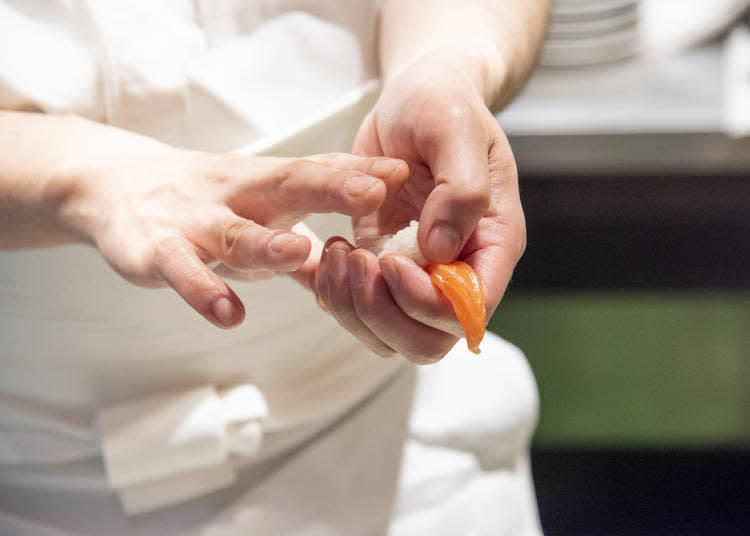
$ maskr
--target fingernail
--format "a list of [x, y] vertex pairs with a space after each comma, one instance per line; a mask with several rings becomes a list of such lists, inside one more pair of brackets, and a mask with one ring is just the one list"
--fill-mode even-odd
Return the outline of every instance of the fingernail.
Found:
[[351, 274], [356, 281], [361, 281], [365, 280], [367, 273], [367, 268], [366, 263], [364, 259], [359, 258], [359, 256], [349, 256], [348, 265], [351, 271]]
[[347, 252], [340, 247], [336, 247], [329, 250], [329, 257], [328, 274], [329, 282], [334, 282], [340, 279], [346, 274], [346, 264]]
[[356, 196], [361, 196], [378, 185], [378, 180], [365, 176], [355, 176], [348, 179], [345, 184], [346, 191], [349, 195]]
[[429, 255], [434, 260], [442, 262], [448, 262], [453, 260], [457, 257], [461, 243], [461, 238], [457, 231], [450, 225], [443, 223], [439, 223], [434, 225], [428, 236], [427, 245]]
[[220, 297], [211, 304], [210, 309], [213, 316], [223, 326], [228, 327], [234, 324], [240, 314], [240, 310], [234, 304], [231, 300], [225, 297]]
[[401, 285], [401, 276], [398, 261], [386, 256], [380, 260], [381, 270], [389, 285]]
[[281, 233], [276, 235], [270, 240], [269, 244], [272, 250], [276, 253], [280, 253], [292, 242], [297, 240], [297, 236], [291, 233]]

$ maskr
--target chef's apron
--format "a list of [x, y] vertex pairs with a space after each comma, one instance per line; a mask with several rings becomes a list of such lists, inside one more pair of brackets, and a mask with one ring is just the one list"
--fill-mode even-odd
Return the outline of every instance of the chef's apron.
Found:
[[[480, 358], [468, 353], [462, 340], [439, 365], [415, 368], [400, 358], [382, 359], [372, 354], [318, 307], [311, 294], [286, 277], [232, 285], [248, 309], [244, 323], [233, 331], [218, 330], [188, 308], [172, 290], [141, 289], [124, 282], [89, 246], [62, 247], [0, 253], [0, 534], [25, 535], [339, 535], [519, 535], [540, 533], [528, 459], [528, 444], [537, 419], [538, 399], [534, 378], [521, 351], [489, 333]], [[17, 0], [0, 2], [0, 108], [77, 114], [186, 148], [291, 156], [349, 150], [357, 128], [378, 95], [376, 48], [377, 1], [232, 0], [42, 1]], [[314, 216], [307, 223], [324, 237], [349, 232], [346, 217]]]

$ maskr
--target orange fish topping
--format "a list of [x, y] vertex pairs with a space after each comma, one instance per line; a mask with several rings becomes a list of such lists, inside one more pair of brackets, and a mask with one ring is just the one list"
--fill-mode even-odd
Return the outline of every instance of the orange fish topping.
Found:
[[486, 323], [486, 316], [484, 296], [480, 281], [472, 268], [464, 262], [456, 261], [449, 264], [430, 264], [427, 268], [431, 281], [446, 297], [451, 303], [456, 316], [464, 331], [469, 349], [476, 354], [480, 354], [479, 345], [484, 336]]

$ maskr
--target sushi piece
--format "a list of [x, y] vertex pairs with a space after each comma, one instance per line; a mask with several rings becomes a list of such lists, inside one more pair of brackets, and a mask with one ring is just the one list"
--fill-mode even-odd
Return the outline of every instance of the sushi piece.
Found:
[[412, 221], [409, 226], [401, 230], [386, 240], [378, 257], [390, 254], [400, 254], [408, 257], [421, 266], [425, 267], [433, 284], [451, 303], [455, 314], [466, 336], [467, 345], [472, 352], [476, 354], [480, 353], [479, 346], [484, 336], [486, 323], [486, 316], [484, 296], [480, 281], [471, 266], [461, 261], [457, 261], [447, 264], [428, 263], [419, 249], [417, 239], [418, 222]]

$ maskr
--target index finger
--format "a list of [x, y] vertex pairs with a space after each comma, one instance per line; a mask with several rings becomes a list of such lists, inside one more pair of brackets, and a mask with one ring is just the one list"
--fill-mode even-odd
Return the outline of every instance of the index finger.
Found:
[[453, 307], [447, 298], [434, 286], [427, 271], [405, 256], [389, 254], [380, 259], [381, 271], [387, 283], [392, 296], [402, 311], [408, 316], [424, 324], [448, 333], [460, 338], [464, 336], [463, 331], [453, 311]]
[[519, 205], [516, 209], [519, 213], [503, 222], [496, 218], [485, 218], [480, 221], [475, 232], [468, 241], [462, 253], [466, 257], [462, 259], [474, 269], [481, 283], [485, 295], [486, 317], [489, 320], [502, 299], [509, 283], [516, 265], [523, 254], [525, 247], [525, 223], [522, 210]]
[[275, 170], [263, 181], [251, 181], [231, 198], [228, 204], [237, 214], [265, 226], [277, 226], [283, 223], [295, 223], [299, 216], [311, 213], [336, 212], [352, 216], [369, 214], [378, 208], [386, 198], [387, 186], [381, 178], [356, 169], [342, 169], [331, 167], [309, 160], [299, 159], [285, 162]]

